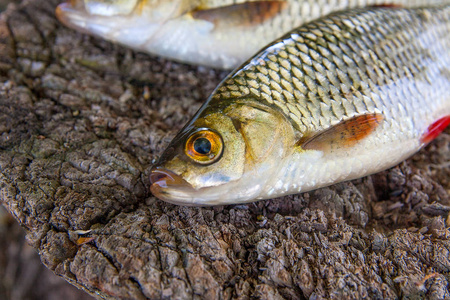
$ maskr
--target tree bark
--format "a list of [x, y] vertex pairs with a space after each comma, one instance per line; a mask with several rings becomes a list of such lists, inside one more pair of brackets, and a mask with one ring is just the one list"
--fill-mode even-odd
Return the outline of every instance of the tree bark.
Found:
[[56, 274], [99, 299], [246, 299], [255, 297], [265, 299], [346, 299], [363, 298], [392, 299], [403, 297], [449, 298], [450, 246], [449, 154], [450, 137], [449, 130], [412, 158], [389, 170], [372, 176], [307, 193], [244, 205], [198, 208], [170, 205], [154, 198], [149, 191], [148, 173], [152, 162], [227, 73], [189, 66], [142, 54], [65, 28], [53, 17], [58, 0], [30, 0], [8, 10], [0, 19], [0, 201], [26, 230], [26, 239], [39, 253], [42, 262]]

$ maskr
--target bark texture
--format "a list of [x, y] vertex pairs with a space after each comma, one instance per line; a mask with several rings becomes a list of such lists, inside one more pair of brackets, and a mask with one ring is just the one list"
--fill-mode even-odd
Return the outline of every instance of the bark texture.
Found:
[[193, 67], [141, 54], [65, 28], [53, 16], [58, 0], [29, 0], [1, 14], [0, 27], [0, 201], [25, 229], [27, 242], [38, 251], [42, 262], [56, 274], [99, 299], [307, 299], [347, 299], [368, 297], [373, 299], [418, 298], [441, 299], [450, 297], [450, 211], [449, 130], [418, 154], [390, 170], [365, 178], [302, 194], [246, 205], [205, 208], [193, 208], [171, 205], [155, 199], [149, 192], [148, 172], [152, 162], [226, 74], [210, 69]]

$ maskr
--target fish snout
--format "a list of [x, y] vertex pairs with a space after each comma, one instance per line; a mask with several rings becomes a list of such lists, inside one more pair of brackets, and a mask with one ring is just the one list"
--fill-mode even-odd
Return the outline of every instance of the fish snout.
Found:
[[55, 14], [58, 20], [67, 26], [67, 12], [71, 10], [72, 8], [72, 6], [68, 3], [61, 3], [56, 7]]
[[161, 199], [165, 200], [167, 197], [167, 195], [171, 189], [182, 190], [192, 190], [193, 188], [191, 184], [190, 184], [180, 176], [169, 170], [161, 167], [152, 167], [150, 174], [150, 179], [151, 185], [150, 189], [153, 195]]
[[66, 26], [79, 30], [85, 33], [89, 33], [86, 29], [86, 21], [89, 16], [86, 11], [83, 2], [76, 0], [71, 0], [73, 1], [64, 2], [60, 4], [56, 7], [55, 14], [58, 20]]

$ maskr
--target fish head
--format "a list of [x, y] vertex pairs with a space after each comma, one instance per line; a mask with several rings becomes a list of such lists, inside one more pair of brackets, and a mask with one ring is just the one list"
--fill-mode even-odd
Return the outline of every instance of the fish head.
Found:
[[156, 165], [152, 167], [150, 178], [151, 182], [151, 192], [157, 197], [168, 202], [184, 205], [216, 205], [250, 201], [258, 197], [268, 180], [272, 180], [272, 176], [283, 158], [291, 152], [295, 143], [293, 127], [283, 114], [272, 108], [255, 101], [245, 100], [206, 111], [200, 111], [194, 119], [179, 132], [162, 155]]
[[194, 4], [187, 0], [71, 0], [61, 4], [56, 9], [56, 15], [59, 20], [67, 26], [82, 32], [95, 35], [139, 49], [143, 48], [153, 37], [168, 20], [178, 17], [191, 9]]

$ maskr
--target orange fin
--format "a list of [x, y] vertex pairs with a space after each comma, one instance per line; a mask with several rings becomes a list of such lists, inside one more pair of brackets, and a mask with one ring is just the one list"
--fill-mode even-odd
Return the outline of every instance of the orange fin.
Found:
[[427, 144], [436, 138], [450, 123], [450, 116], [446, 116], [436, 121], [427, 128], [426, 132], [422, 135], [420, 140], [422, 144]]
[[287, 1], [282, 1], [254, 1], [214, 8], [201, 10], [201, 9], [193, 11], [192, 16], [196, 19], [200, 19], [208, 21], [215, 24], [216, 27], [225, 26], [250, 26], [257, 25], [275, 16], [287, 7]]
[[383, 115], [374, 113], [376, 114], [368, 114], [357, 116], [341, 122], [321, 132], [310, 137], [304, 138], [298, 141], [296, 145], [301, 147], [306, 150], [320, 150], [324, 151], [333, 149], [351, 147], [374, 131], [383, 119]]

